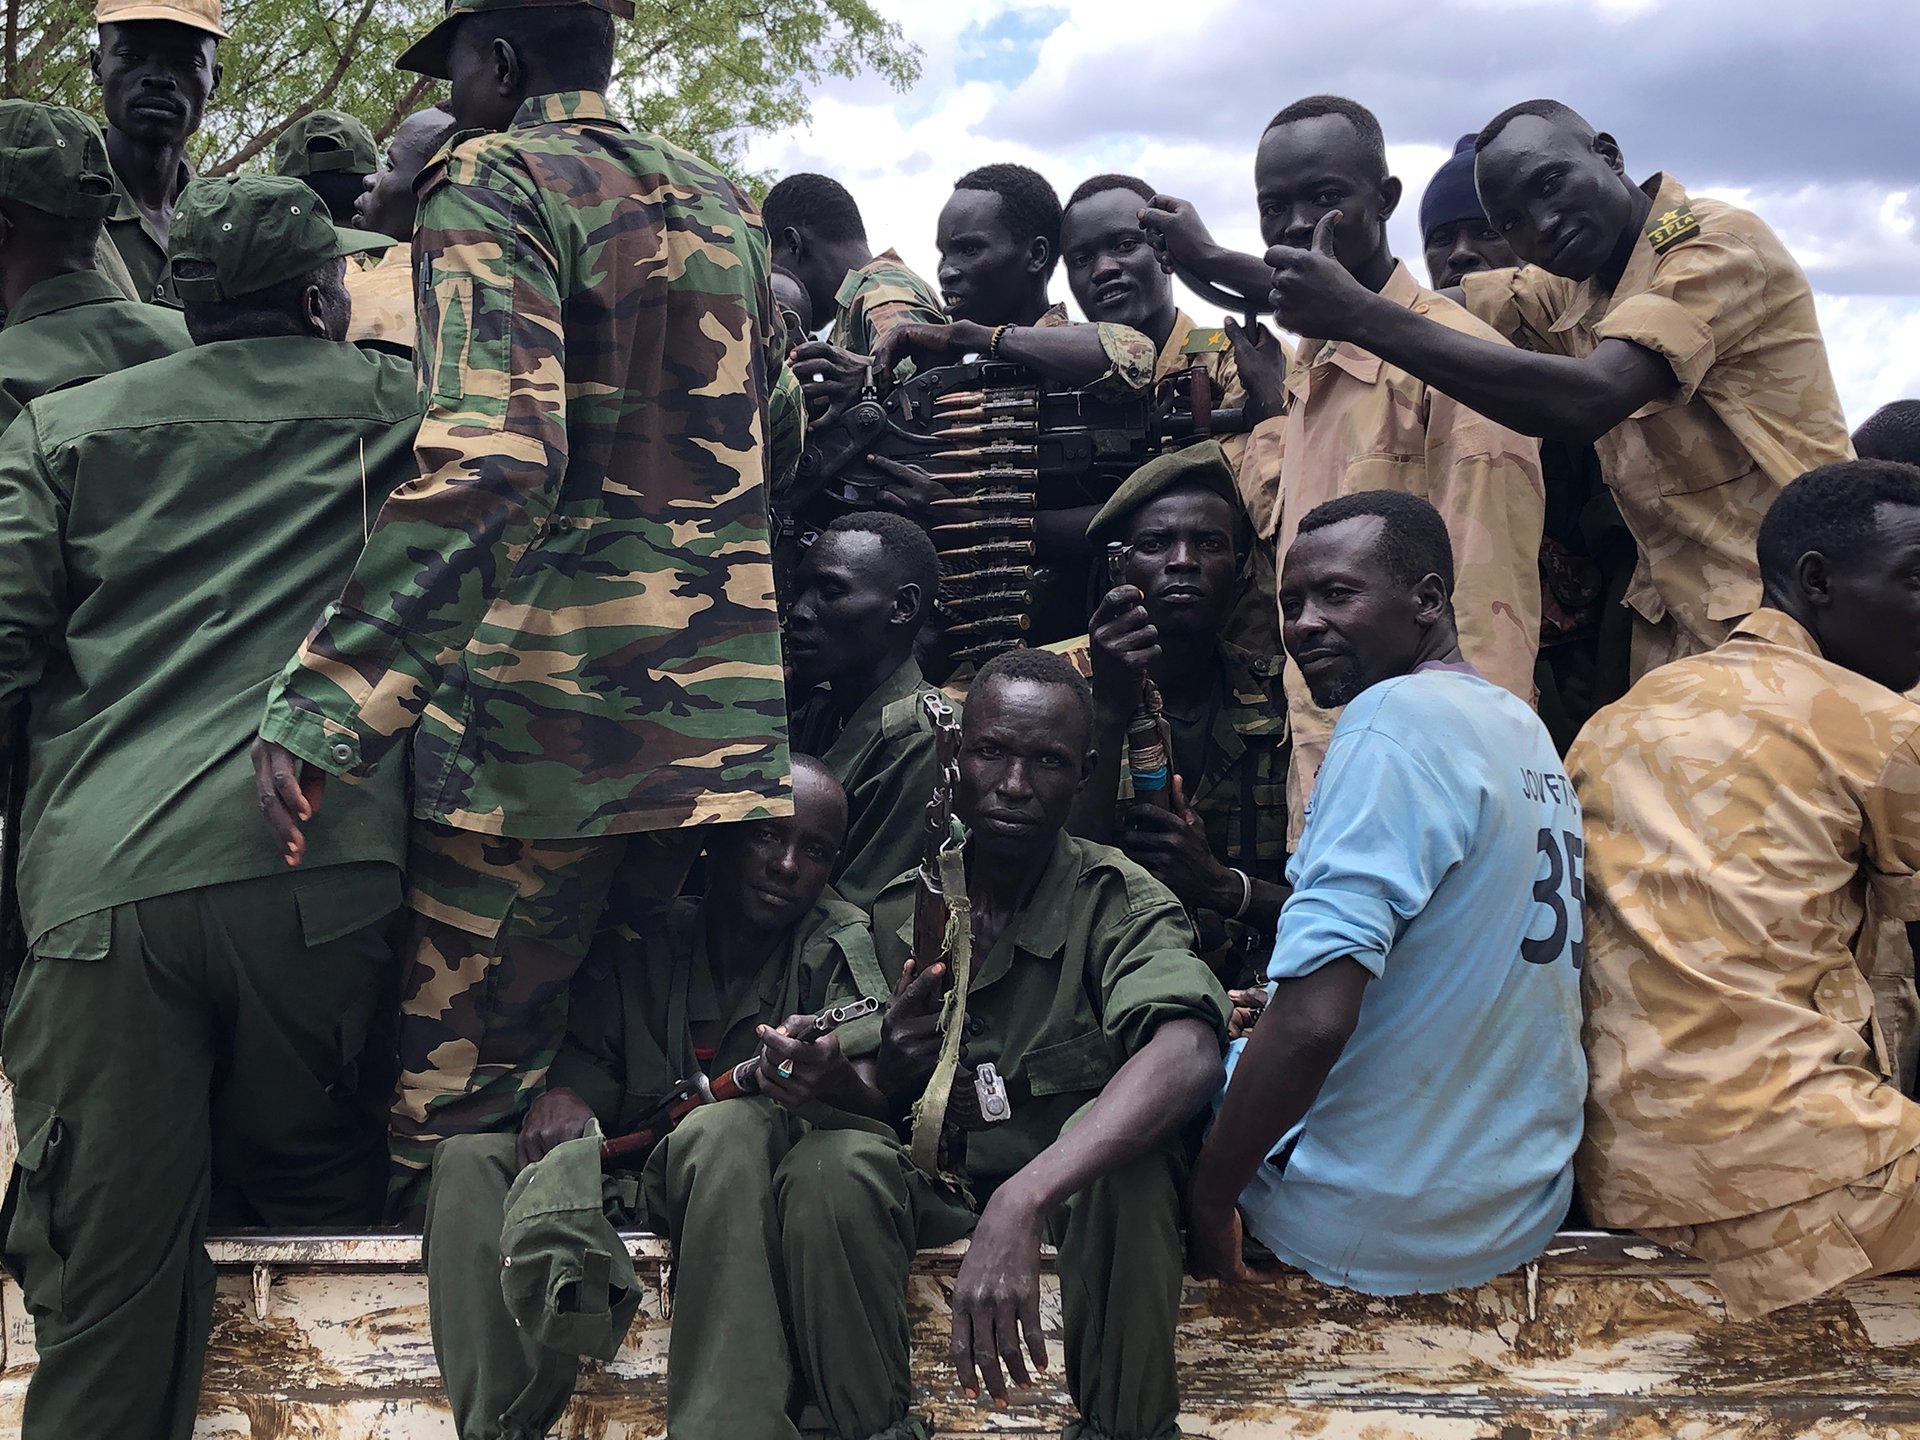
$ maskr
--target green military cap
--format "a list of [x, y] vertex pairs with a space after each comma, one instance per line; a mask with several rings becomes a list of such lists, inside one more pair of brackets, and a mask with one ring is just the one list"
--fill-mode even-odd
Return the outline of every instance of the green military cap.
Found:
[[0, 101], [0, 197], [65, 219], [104, 219], [115, 207], [115, 185], [102, 135], [96, 123], [77, 109], [17, 99]]
[[630, 17], [634, 12], [633, 0], [446, 0], [446, 14], [436, 26], [407, 49], [395, 62], [398, 68], [442, 79], [451, 79], [449, 59], [452, 39], [459, 20], [464, 15], [502, 10], [584, 5], [603, 10], [621, 18]]
[[507, 1197], [500, 1240], [503, 1299], [517, 1326], [543, 1348], [611, 1360], [637, 1311], [640, 1296], [630, 1255], [604, 1211], [599, 1127], [594, 1123], [584, 1137], [558, 1145], [516, 1177]]
[[1097, 512], [1087, 529], [1088, 538], [1098, 541], [1124, 539], [1125, 522], [1144, 505], [1177, 488], [1196, 485], [1213, 491], [1229, 501], [1238, 515], [1242, 505], [1233, 472], [1218, 441], [1211, 440], [1161, 454], [1137, 469]]
[[369, 175], [379, 167], [374, 138], [366, 126], [346, 112], [324, 109], [311, 112], [295, 121], [275, 141], [272, 170], [279, 175], [301, 177], [335, 170]]
[[[321, 198], [304, 181], [286, 176], [249, 174], [223, 178], [197, 177], [185, 187], [175, 208], [169, 246], [169, 262], [177, 292], [184, 301], [224, 300], [257, 291], [305, 274], [332, 258], [394, 246], [396, 240], [373, 232], [334, 226]], [[212, 275], [182, 276], [179, 270], [184, 261], [213, 266]]]

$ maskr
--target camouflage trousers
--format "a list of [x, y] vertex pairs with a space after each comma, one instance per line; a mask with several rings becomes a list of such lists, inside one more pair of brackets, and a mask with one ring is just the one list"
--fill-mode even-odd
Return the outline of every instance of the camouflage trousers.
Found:
[[1658, 1243], [1676, 1248], [1705, 1261], [1733, 1320], [1754, 1319], [1781, 1307], [1815, 1299], [1853, 1281], [1920, 1267], [1920, 1150], [1912, 1150], [1861, 1180], [1770, 1211], [1707, 1224], [1646, 1230], [1641, 1233]]
[[390, 1119], [390, 1215], [401, 1220], [417, 1213], [424, 1200], [434, 1147], [449, 1135], [513, 1130], [539, 1088], [565, 1034], [569, 988], [614, 893], [637, 904], [677, 893], [707, 831], [699, 828], [573, 841], [530, 840], [484, 834], [416, 820], [410, 839], [408, 905], [412, 912], [401, 991], [399, 1034], [400, 1072]]

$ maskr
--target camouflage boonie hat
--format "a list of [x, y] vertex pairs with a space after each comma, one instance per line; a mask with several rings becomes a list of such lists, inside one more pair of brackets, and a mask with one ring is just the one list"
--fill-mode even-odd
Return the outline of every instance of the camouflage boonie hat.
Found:
[[611, 1360], [637, 1311], [640, 1296], [631, 1258], [603, 1208], [600, 1128], [594, 1123], [583, 1137], [559, 1145], [518, 1175], [507, 1196], [500, 1240], [502, 1297], [515, 1322], [535, 1344], [547, 1349]]
[[1095, 540], [1124, 539], [1125, 522], [1139, 509], [1175, 488], [1191, 485], [1210, 489], [1228, 501], [1237, 515], [1242, 514], [1242, 504], [1232, 472], [1219, 441], [1211, 440], [1159, 455], [1138, 468], [1111, 496], [1088, 525], [1087, 536]]
[[274, 143], [273, 170], [277, 175], [299, 177], [328, 172], [342, 171], [366, 175], [378, 169], [377, 147], [370, 131], [360, 121], [342, 111], [325, 109], [309, 113], [291, 124]]
[[395, 63], [397, 68], [443, 79], [451, 79], [449, 61], [451, 42], [460, 18], [464, 15], [501, 10], [584, 5], [603, 10], [621, 18], [631, 17], [634, 12], [633, 0], [447, 0], [445, 16], [436, 26], [402, 53]]
[[117, 191], [100, 130], [92, 119], [76, 109], [22, 100], [0, 100], [0, 197], [68, 220], [101, 219], [113, 212]]
[[97, 0], [95, 20], [97, 24], [114, 24], [137, 21], [162, 21], [180, 24], [212, 35], [219, 39], [227, 39], [228, 31], [223, 27], [220, 0]]
[[[322, 200], [306, 183], [292, 177], [251, 174], [225, 178], [195, 177], [183, 190], [175, 210], [169, 244], [169, 262], [177, 292], [183, 301], [223, 300], [258, 291], [309, 272], [327, 260], [396, 244], [392, 237], [334, 225]], [[213, 266], [212, 275], [183, 276], [179, 271], [183, 261]]]

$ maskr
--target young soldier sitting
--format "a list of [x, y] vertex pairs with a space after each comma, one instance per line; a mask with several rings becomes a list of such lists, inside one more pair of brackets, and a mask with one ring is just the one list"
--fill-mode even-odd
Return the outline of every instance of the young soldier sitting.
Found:
[[935, 745], [922, 700], [931, 691], [913, 655], [915, 640], [938, 592], [939, 561], [927, 534], [901, 516], [866, 511], [838, 518], [806, 551], [795, 573], [786, 629], [792, 713], [791, 742], [794, 752], [819, 756], [845, 787], [849, 812], [846, 839], [832, 880], [837, 892], [853, 904], [868, 908], [886, 883], [917, 864], [921, 843], [921, 816], [935, 779]]
[[[955, 810], [970, 832], [965, 859], [972, 956], [965, 1027], [968, 1062], [995, 1065], [1006, 1083], [1012, 1118], [966, 1134], [953, 1164], [972, 1200], [913, 1171], [873, 1198], [874, 1217], [860, 1234], [903, 1273], [913, 1246], [973, 1230], [953, 1296], [952, 1351], [963, 1389], [1004, 1400], [1007, 1376], [1027, 1384], [1022, 1338], [1036, 1365], [1046, 1363], [1039, 1313], [1039, 1247], [1044, 1236], [1059, 1246], [1069, 1389], [1082, 1419], [1068, 1433], [1151, 1438], [1175, 1435], [1178, 1400], [1173, 1341], [1180, 1287], [1179, 1192], [1185, 1166], [1179, 1133], [1218, 1081], [1227, 999], [1194, 950], [1193, 933], [1175, 898], [1124, 855], [1065, 834], [1066, 817], [1094, 769], [1091, 695], [1068, 662], [1046, 651], [1014, 650], [986, 662], [973, 682], [963, 722]], [[883, 972], [904, 988], [889, 1012], [875, 1070], [878, 1086], [898, 1108], [922, 1093], [933, 1064], [933, 1022], [945, 966], [910, 959], [916, 880], [909, 874], [886, 889], [875, 906], [875, 945]], [[847, 1382], [889, 1387], [905, 1416], [908, 1335], [903, 1284], [858, 1320], [876, 1344]]]
[[[892, 1184], [907, 1165], [885, 1126], [864, 1130], [830, 1104], [869, 1097], [841, 1048], [861, 1046], [857, 1028], [807, 1043], [803, 1018], [856, 999], [875, 973], [865, 917], [826, 889], [846, 825], [844, 793], [817, 760], [794, 758], [794, 816], [721, 829], [709, 848], [709, 891], [703, 903], [678, 902], [644, 932], [604, 932], [573, 988], [569, 1038], [517, 1135], [455, 1136], [439, 1149], [430, 1192], [426, 1241], [433, 1339], [462, 1440], [517, 1440], [545, 1435], [567, 1403], [581, 1354], [612, 1355], [632, 1310], [582, 1294], [581, 1310], [606, 1316], [602, 1328], [580, 1327], [560, 1345], [541, 1343], [542, 1316], [511, 1311], [502, 1286], [503, 1221], [516, 1175], [598, 1124], [611, 1136], [630, 1130], [679, 1082], [698, 1071], [714, 1077], [759, 1054], [762, 1095], [714, 1102], [692, 1112], [646, 1156], [609, 1206], [608, 1216], [670, 1235], [681, 1276], [668, 1356], [668, 1429], [686, 1440], [788, 1440], [798, 1434], [788, 1417], [796, 1365], [838, 1434], [867, 1436], [889, 1420], [843, 1404], [836, 1387], [866, 1359], [834, 1303], [851, 1294], [862, 1308], [884, 1312], [904, 1295], [905, 1262], [878, 1268], [844, 1250], [841, 1235], [864, 1233], [864, 1212], [845, 1230], [842, 1210], [873, 1186], [870, 1169]], [[585, 1214], [578, 1243], [586, 1251], [602, 1217]]]
[[[1278, 656], [1251, 653], [1224, 637], [1252, 537], [1230, 470], [1217, 443], [1210, 442], [1160, 456], [1135, 472], [1096, 516], [1088, 532], [1096, 547], [1125, 542], [1124, 572], [1091, 619], [1091, 635], [1068, 656], [1091, 673], [1099, 763], [1076, 808], [1071, 829], [1085, 838], [1116, 843], [1184, 902], [1202, 940], [1201, 953], [1224, 983], [1238, 986], [1252, 977], [1256, 955], [1262, 971], [1285, 893], [1287, 727]], [[1119, 803], [1129, 723], [1140, 704], [1145, 679], [1157, 688], [1171, 737], [1169, 784], [1154, 797], [1130, 790], [1131, 803]]]
[[1375, 490], [1324, 503], [1304, 516], [1281, 571], [1282, 636], [1318, 706], [1344, 709], [1334, 727], [1297, 855], [1270, 968], [1274, 997], [1240, 1055], [1193, 1176], [1188, 1236], [1196, 1274], [1253, 1279], [1241, 1255], [1241, 1222], [1278, 1257], [1326, 1282], [1386, 1295], [1479, 1284], [1538, 1256], [1567, 1211], [1585, 1080], [1579, 1037], [1580, 815], [1546, 729], [1526, 705], [1464, 663], [1451, 605], [1454, 565], [1446, 525], [1429, 501], [1400, 492]]
[[1920, 707], [1902, 695], [1920, 681], [1920, 475], [1904, 464], [1858, 461], [1819, 468], [1787, 485], [1757, 532], [1764, 603], [1715, 651], [1662, 667], [1592, 719], [1568, 759], [1587, 819], [1585, 867], [1592, 919], [1584, 980], [1591, 1090], [1578, 1176], [1595, 1221], [1635, 1229], [1706, 1260], [1733, 1316], [1745, 1318], [1829, 1292], [1850, 1280], [1920, 1266], [1920, 1107], [1891, 1084], [1864, 951], [1888, 922], [1920, 920]]

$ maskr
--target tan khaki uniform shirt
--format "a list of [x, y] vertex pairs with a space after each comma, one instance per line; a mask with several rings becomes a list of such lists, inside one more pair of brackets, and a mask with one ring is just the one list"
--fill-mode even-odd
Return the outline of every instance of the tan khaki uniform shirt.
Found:
[[1626, 602], [1647, 624], [1637, 633], [1632, 664], [1636, 677], [1665, 660], [1710, 649], [1727, 636], [1732, 622], [1759, 606], [1761, 590], [1754, 546], [1759, 523], [1782, 486], [1812, 468], [1854, 456], [1805, 275], [1786, 248], [1758, 216], [1716, 200], [1690, 198], [1677, 182], [1658, 173], [1642, 186], [1653, 198], [1652, 213], [1619, 284], [1609, 293], [1532, 268], [1469, 274], [1463, 286], [1468, 308], [1522, 348], [1582, 358], [1608, 338], [1632, 341], [1665, 357], [1679, 382], [1675, 391], [1638, 411], [1595, 443], [1605, 475], [1640, 553]]
[[388, 249], [376, 262], [364, 265], [349, 261], [345, 281], [352, 307], [347, 339], [352, 342], [378, 342], [412, 351], [416, 348], [417, 324], [411, 243], [401, 242]]
[[1589, 722], [1567, 760], [1585, 815], [1587, 1127], [1575, 1168], [1595, 1222], [1637, 1228], [1696, 1225], [1760, 1213], [1860, 1180], [1920, 1143], [1920, 1108], [1887, 1082], [1876, 1054], [1872, 996], [1859, 947], [1880, 916], [1920, 917], [1920, 706], [1822, 657], [1806, 629], [1780, 611], [1758, 609], [1715, 652], [1662, 667]]
[[[1267, 511], [1253, 511], [1258, 532], [1274, 537], [1280, 569], [1303, 518], [1317, 505], [1348, 494], [1388, 489], [1423, 496], [1433, 504], [1446, 522], [1455, 557], [1454, 608], [1464, 657], [1487, 679], [1531, 703], [1540, 621], [1538, 560], [1545, 504], [1538, 443], [1479, 415], [1410, 374], [1351, 344], [1303, 339], [1288, 375], [1289, 412], [1256, 427], [1239, 481], [1243, 497]], [[1298, 843], [1304, 810], [1338, 714], [1315, 707], [1296, 665], [1289, 659], [1284, 679], [1294, 748], [1288, 783], [1292, 839]], [[1419, 285], [1404, 264], [1397, 264], [1381, 295], [1451, 328], [1494, 341], [1500, 338], [1456, 304]]]

